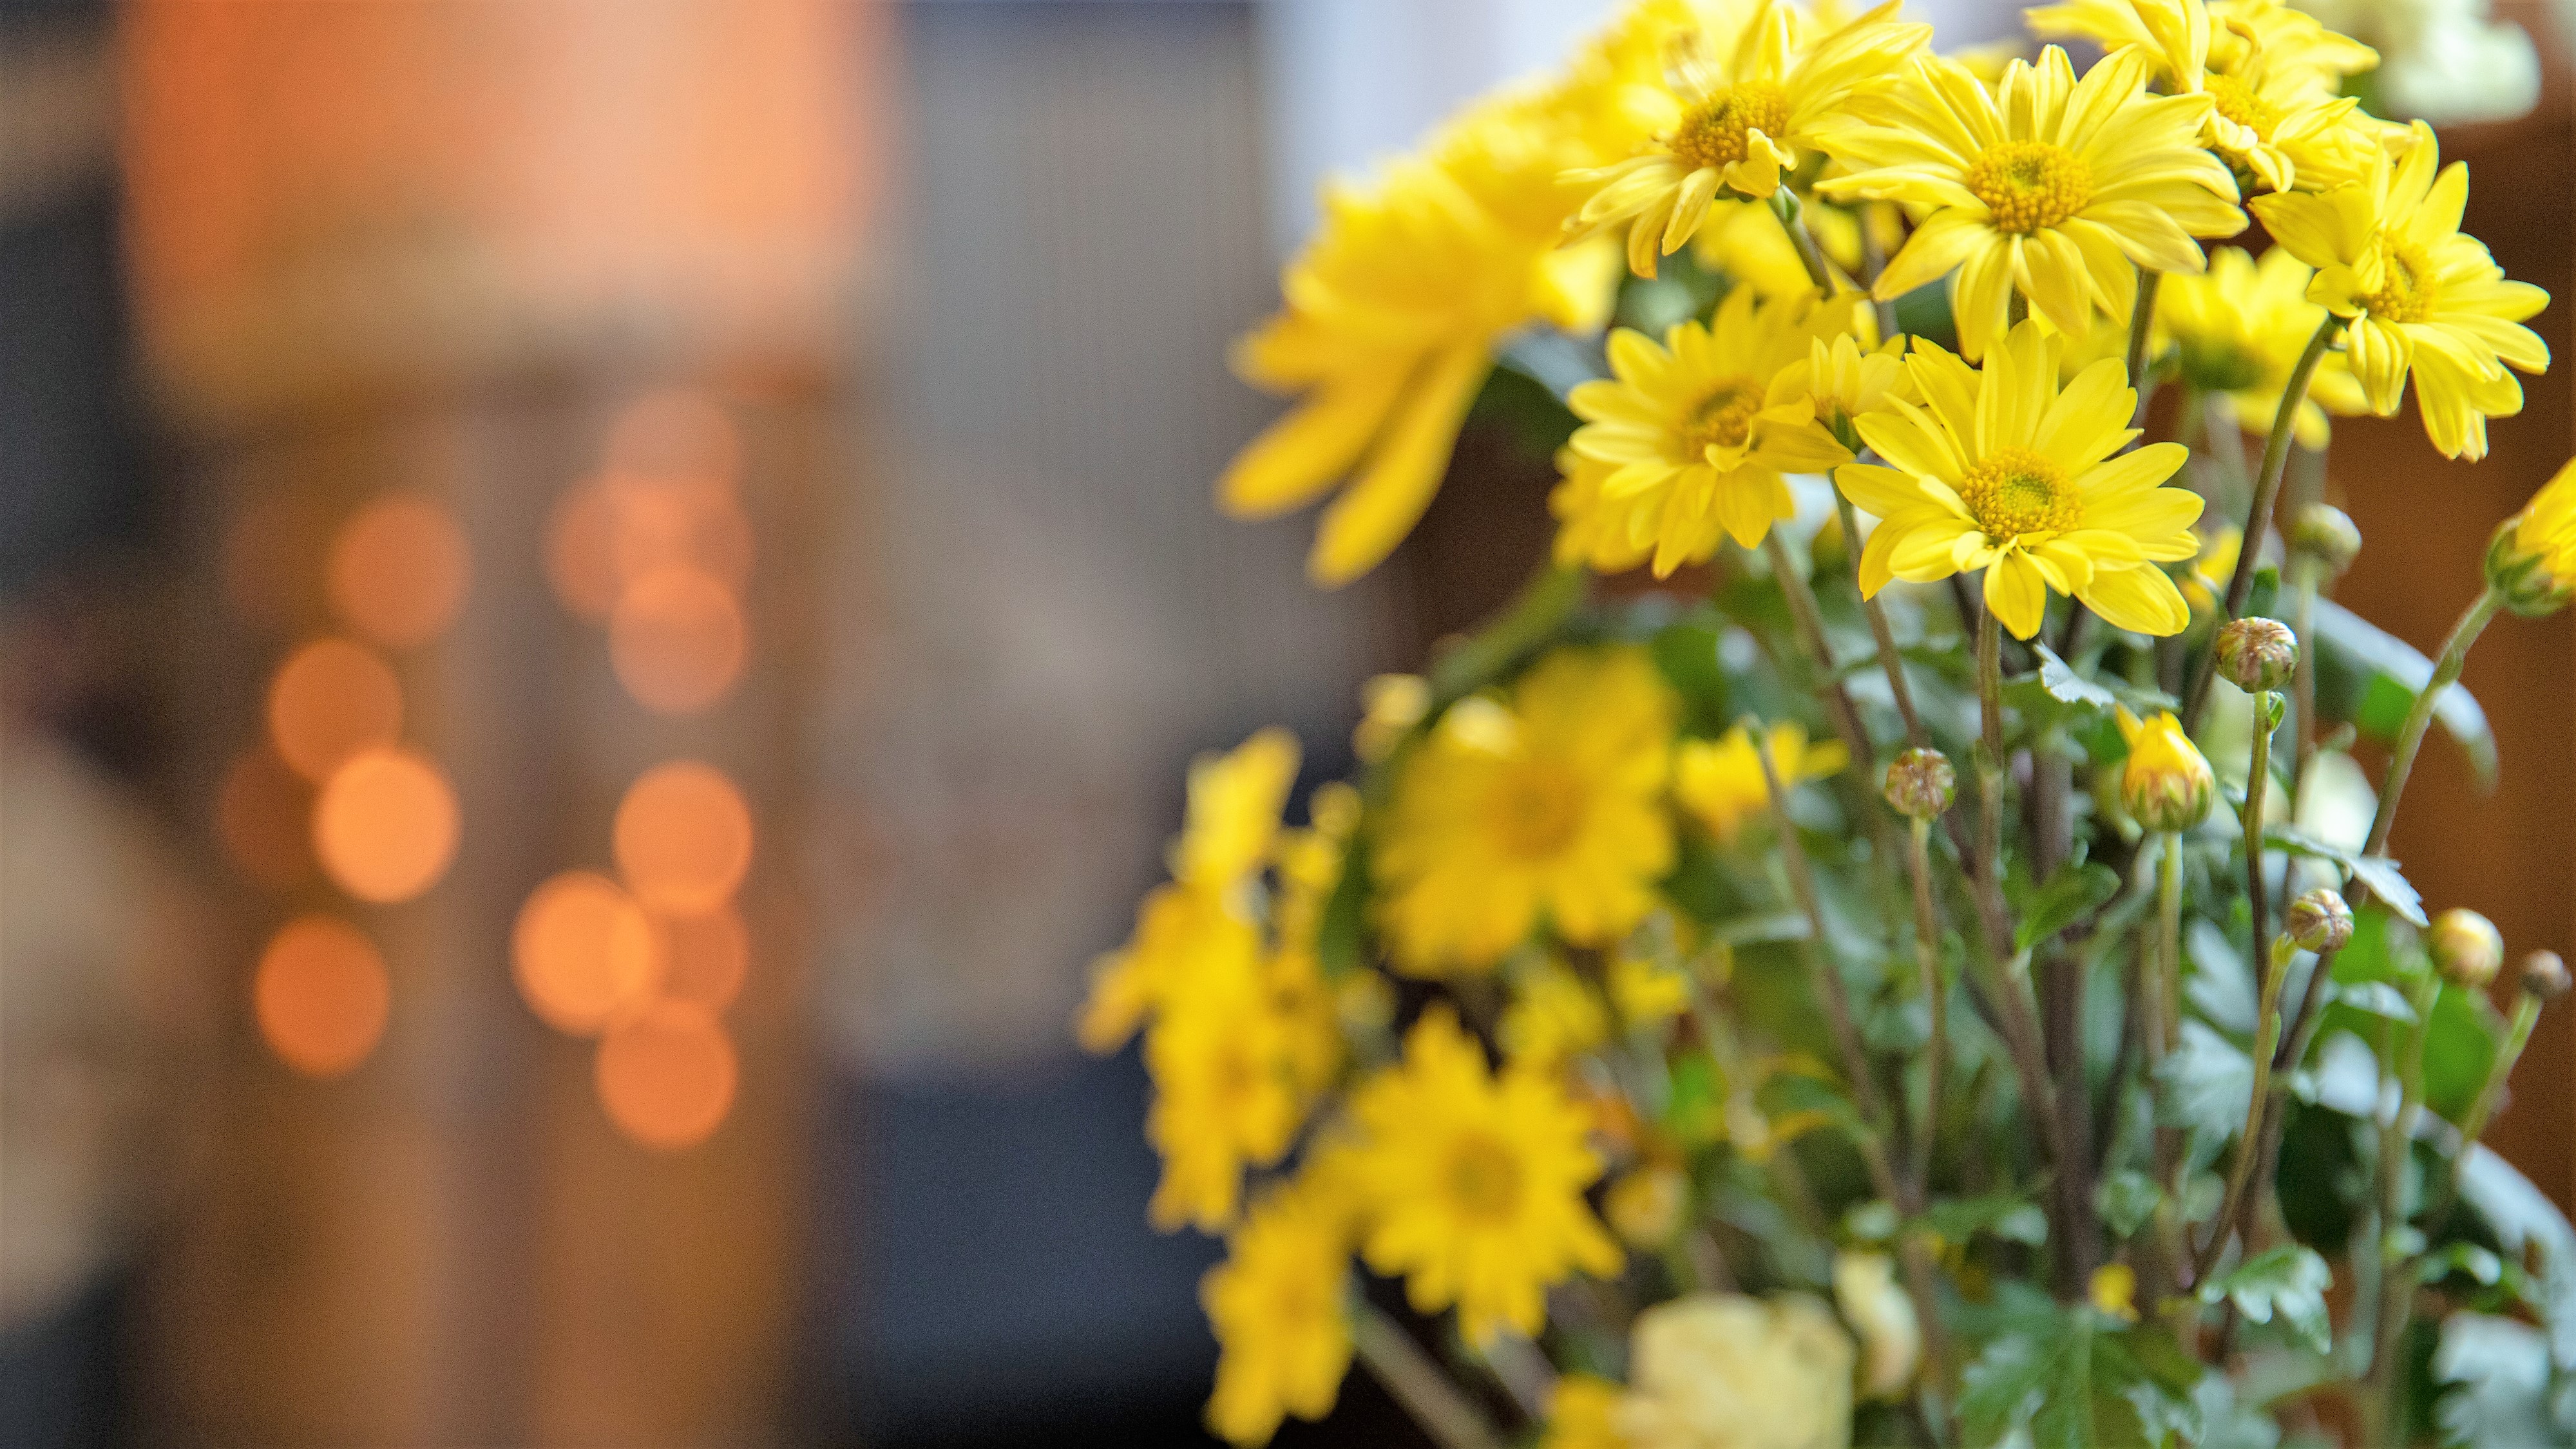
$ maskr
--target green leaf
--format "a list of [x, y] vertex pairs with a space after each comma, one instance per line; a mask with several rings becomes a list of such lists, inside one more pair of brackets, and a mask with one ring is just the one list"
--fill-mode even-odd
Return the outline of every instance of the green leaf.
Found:
[[2253, 1084], [2253, 1065], [2247, 1053], [2202, 1021], [2186, 1020], [2182, 1025], [2180, 1044], [2159, 1069], [2158, 1120], [2165, 1124], [2226, 1137], [2242, 1129]]
[[2066, 928], [2118, 894], [2122, 883], [2119, 873], [2098, 863], [2071, 864], [2061, 867], [2047, 883], [2034, 892], [2022, 907], [2022, 919], [2015, 932], [2016, 950], [2026, 950]]
[[1337, 977], [1362, 966], [1369, 870], [1370, 839], [1363, 830], [1354, 837], [1346, 853], [1341, 872], [1318, 925], [1317, 960], [1328, 977]]
[[1988, 1342], [1964, 1376], [1959, 1415], [1970, 1443], [1991, 1444], [2025, 1432], [2030, 1443], [2053, 1449], [2103, 1449], [2164, 1443], [2169, 1435], [2197, 1428], [2203, 1420], [2191, 1395], [2201, 1376], [2201, 1369], [2156, 1329], [2121, 1329], [2096, 1311], [2081, 1306], [2018, 1322]]
[[1714, 611], [1703, 608], [1654, 632], [1649, 648], [1660, 670], [1684, 703], [1683, 729], [1689, 733], [1707, 738], [1721, 734], [1733, 718], [1727, 675], [1719, 656], [1720, 630]]
[[2330, 984], [2328, 1000], [2335, 1004], [2402, 1023], [2413, 1023], [2417, 1016], [2405, 994], [2387, 981], [2374, 980], [2360, 983]]
[[[2353, 722], [2363, 733], [2392, 743], [2417, 694], [2431, 681], [2434, 663], [2416, 649], [2330, 600], [2319, 599], [2313, 617], [2321, 714]], [[2433, 717], [2463, 750], [2482, 789], [2493, 789], [2497, 771], [2497, 750], [2483, 710], [2465, 688], [2454, 683], [2437, 701]]]
[[2292, 824], [2267, 825], [2264, 841], [2268, 847], [2335, 863], [2399, 915], [2419, 927], [2429, 924], [2418, 892], [2403, 877], [2395, 860], [2382, 856], [2363, 855], [2334, 844]]
[[2438, 1403], [2434, 1414], [2447, 1444], [2486, 1449], [2530, 1449], [2576, 1443], [2567, 1425], [2559, 1421], [2551, 1402], [2551, 1363], [2546, 1338], [2531, 1326], [2509, 1319], [2471, 1312], [2455, 1312], [2444, 1320], [2431, 1366], [2435, 1380], [2451, 1387]]
[[1574, 568], [1549, 568], [1535, 575], [1497, 619], [1475, 635], [1440, 654], [1429, 671], [1434, 703], [1425, 716], [1425, 727], [1451, 704], [1505, 677], [1525, 658], [1552, 640], [1587, 592], [1587, 572]]
[[2527, 1262], [2539, 1260], [2529, 1277], [2535, 1291], [2531, 1299], [2549, 1333], [2553, 1360], [2563, 1366], [2576, 1366], [2576, 1228], [2530, 1180], [2488, 1147], [2472, 1144], [2459, 1163], [2459, 1197], [2487, 1223], [2504, 1255]]
[[2124, 1167], [2109, 1174], [2097, 1189], [2096, 1202], [2106, 1224], [2115, 1237], [2124, 1239], [2132, 1236], [2147, 1223], [2164, 1197], [2162, 1189], [2148, 1173]]
[[2045, 1212], [2024, 1198], [2010, 1194], [1997, 1194], [1971, 1199], [1952, 1199], [1932, 1203], [1923, 1214], [1922, 1223], [1946, 1242], [1964, 1244], [1980, 1233], [2036, 1247], [2045, 1244], [2048, 1224]]
[[1562, 404], [1580, 384], [1610, 375], [1600, 344], [1548, 328], [1534, 328], [1513, 338], [1497, 357], [1497, 368], [1515, 373], [1541, 385]]
[[2277, 1315], [2282, 1323], [2320, 1354], [2331, 1349], [2331, 1323], [2324, 1296], [2333, 1282], [2332, 1272], [2321, 1256], [2303, 1245], [2284, 1245], [2253, 1256], [2231, 1271], [2204, 1284], [2199, 1295], [2206, 1304], [2229, 1299], [2250, 1323], [2269, 1323]]
[[2038, 682], [2048, 695], [2062, 703], [2106, 711], [2113, 710], [2119, 701], [2110, 691], [2080, 675], [2044, 643], [2034, 640], [2031, 644], [2039, 659]]

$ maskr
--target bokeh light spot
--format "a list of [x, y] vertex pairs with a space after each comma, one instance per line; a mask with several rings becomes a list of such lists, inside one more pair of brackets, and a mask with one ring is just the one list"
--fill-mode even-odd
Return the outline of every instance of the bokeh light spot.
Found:
[[656, 571], [624, 590], [611, 617], [609, 641], [612, 665], [621, 683], [640, 704], [660, 714], [677, 715], [702, 711], [723, 697], [741, 676], [747, 640], [742, 615], [729, 590], [693, 567], [677, 566]]
[[697, 761], [673, 761], [649, 769], [630, 786], [617, 811], [613, 829], [613, 853], [627, 886], [645, 907], [667, 916], [707, 915], [728, 901], [747, 873], [753, 850], [753, 822], [740, 792], [722, 772]]
[[604, 454], [611, 469], [665, 477], [689, 476], [729, 482], [740, 475], [742, 447], [739, 432], [726, 412], [705, 393], [684, 387], [647, 393], [623, 409], [610, 427]]
[[263, 952], [253, 983], [254, 1012], [264, 1040], [285, 1064], [311, 1077], [335, 1077], [353, 1069], [371, 1054], [383, 1035], [390, 1009], [390, 981], [382, 957], [365, 935], [339, 919], [306, 915], [282, 927]]
[[751, 954], [749, 932], [739, 912], [729, 906], [703, 915], [665, 918], [661, 921], [666, 955], [661, 993], [669, 999], [693, 1002], [719, 1014], [737, 999], [747, 979]]
[[592, 1034], [613, 1019], [646, 1003], [655, 988], [661, 953], [654, 922], [615, 883], [591, 871], [568, 871], [552, 877], [533, 892], [519, 912], [513, 934], [514, 975], [520, 992], [532, 1010], [551, 1027], [576, 1035]]
[[323, 639], [306, 644], [291, 654], [272, 679], [268, 700], [268, 721], [278, 755], [307, 780], [324, 780], [344, 759], [365, 748], [390, 744], [399, 736], [404, 708], [400, 684], [391, 668], [373, 652], [343, 639]]
[[327, 569], [328, 594], [334, 608], [351, 629], [382, 647], [408, 650], [431, 642], [454, 622], [471, 584], [471, 554], [466, 538], [448, 510], [435, 500], [419, 494], [399, 493], [374, 500], [351, 517], [332, 542]]
[[604, 1109], [616, 1128], [643, 1145], [668, 1150], [694, 1145], [710, 1136], [729, 1113], [738, 1085], [738, 1062], [733, 1044], [711, 1011], [691, 1003], [666, 1001], [612, 1027], [603, 1037], [595, 1060], [595, 1085]]
[[658, 570], [685, 566], [702, 572], [732, 590], [738, 589], [749, 575], [753, 548], [748, 520], [731, 488], [699, 478], [660, 479], [639, 475], [617, 475], [606, 484], [616, 507], [611, 552], [619, 582], [630, 586]]
[[328, 778], [315, 808], [313, 826], [315, 850], [331, 879], [352, 896], [377, 904], [414, 899], [437, 882], [451, 865], [459, 837], [458, 805], [451, 785], [436, 763], [417, 751], [400, 747], [365, 750], [347, 760]]
[[549, 583], [564, 608], [578, 618], [604, 622], [615, 604], [622, 585], [616, 564], [618, 512], [616, 495], [607, 480], [593, 478], [571, 486], [558, 499], [550, 512], [546, 541], [546, 566]]
[[229, 765], [216, 799], [216, 835], [225, 856], [246, 879], [271, 891], [284, 892], [299, 887], [312, 878], [318, 867], [313, 853], [309, 823], [313, 799], [313, 789], [268, 748], [246, 750]]

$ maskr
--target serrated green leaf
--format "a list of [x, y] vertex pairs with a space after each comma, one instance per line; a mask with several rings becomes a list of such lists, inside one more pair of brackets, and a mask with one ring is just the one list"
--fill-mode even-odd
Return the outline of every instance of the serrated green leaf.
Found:
[[2242, 1128], [2253, 1083], [2253, 1067], [2249, 1055], [2205, 1023], [2187, 1019], [2182, 1025], [2180, 1044], [2163, 1062], [2158, 1077], [2158, 1120], [2165, 1125], [2225, 1136]]
[[2396, 861], [2387, 857], [2360, 854], [2325, 840], [2297, 826], [2284, 824], [2266, 827], [2265, 845], [2299, 855], [2333, 862], [2404, 919], [2420, 927], [2428, 924], [2418, 892], [2405, 880]]
[[2119, 701], [2110, 691], [2079, 674], [2044, 643], [2033, 640], [2032, 645], [2040, 664], [2037, 674], [2039, 684], [2048, 695], [2062, 703], [2106, 711], [2113, 710]]
[[2122, 883], [2120, 875], [2104, 865], [2089, 863], [2061, 867], [2047, 883], [2031, 894], [2021, 909], [2022, 919], [2015, 932], [2016, 950], [2026, 950], [2064, 929], [2117, 895]]
[[2114, 1237], [2125, 1239], [2133, 1235], [2148, 1222], [2165, 1195], [2151, 1175], [2134, 1169], [2123, 1168], [2108, 1174], [2096, 1191], [2096, 1204]]
[[2318, 1353], [2331, 1349], [2331, 1323], [2324, 1296], [2333, 1282], [2332, 1270], [2315, 1251], [2302, 1245], [2285, 1245], [2262, 1252], [2203, 1285], [2199, 1293], [2204, 1302], [2232, 1301], [2247, 1321], [2260, 1324], [2278, 1319]]
[[1948, 1242], [1963, 1244], [1979, 1233], [2033, 1246], [2045, 1244], [2048, 1218], [2040, 1208], [2023, 1198], [2008, 1194], [1996, 1194], [1972, 1199], [1950, 1199], [1931, 1204], [1923, 1213], [1923, 1225]]

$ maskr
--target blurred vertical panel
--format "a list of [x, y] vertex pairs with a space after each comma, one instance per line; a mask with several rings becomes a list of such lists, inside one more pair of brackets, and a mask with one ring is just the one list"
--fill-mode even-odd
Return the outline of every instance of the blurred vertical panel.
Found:
[[[292, 6], [141, 0], [126, 13], [126, 157], [141, 338], [157, 400], [173, 424], [190, 570], [209, 601], [229, 590], [257, 612], [203, 612], [171, 651], [209, 819], [232, 758], [259, 743], [265, 675], [298, 639], [359, 627], [384, 644], [402, 689], [401, 738], [453, 780], [460, 837], [452, 865], [415, 901], [360, 907], [312, 873], [272, 873], [283, 891], [244, 898], [232, 1055], [212, 1094], [221, 1124], [208, 1200], [177, 1235], [158, 1292], [158, 1355], [174, 1376], [185, 1438], [213, 1443], [684, 1445], [773, 1439], [803, 1240], [806, 895], [799, 872], [824, 576], [846, 479], [837, 434], [853, 266], [873, 178], [878, 6], [826, 0], [467, 0], [441, 5]], [[549, 1033], [513, 990], [511, 928], [531, 890], [566, 868], [610, 869], [617, 800], [652, 765], [702, 757], [738, 781], [761, 837], [739, 896], [751, 962], [720, 1026], [739, 1066], [723, 1116], [702, 1144], [644, 1147], [603, 1111], [594, 1044]], [[602, 469], [613, 425], [636, 395], [671, 382], [693, 387], [742, 432], [739, 501], [757, 563], [728, 582], [749, 649], [658, 715], [622, 686], [605, 630], [562, 609], [547, 586], [547, 530], [559, 498]], [[250, 965], [264, 929], [298, 910], [345, 910], [384, 955], [391, 992], [383, 1041], [348, 1075], [322, 1084], [286, 1072], [250, 1032]], [[334, 564], [328, 542], [342, 521], [397, 491], [451, 516], [471, 564], [461, 608], [351, 619], [422, 555]], [[704, 1059], [625, 1055], [616, 1090], [654, 1093]]]

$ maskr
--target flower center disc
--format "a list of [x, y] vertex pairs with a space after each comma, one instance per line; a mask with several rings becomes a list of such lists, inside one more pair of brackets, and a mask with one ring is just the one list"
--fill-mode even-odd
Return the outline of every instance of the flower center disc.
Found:
[[1972, 466], [1957, 489], [1965, 506], [1989, 538], [2005, 541], [2028, 533], [2069, 531], [2081, 524], [2081, 499], [2058, 465], [2027, 449], [2008, 446]]
[[1972, 165], [1965, 181], [1970, 192], [1991, 209], [1994, 225], [2002, 231], [2024, 235], [2061, 224], [2081, 210], [2091, 199], [2093, 181], [2087, 164], [2057, 144], [2028, 141], [2006, 141], [1984, 150]]
[[1524, 860], [1542, 860], [1560, 854], [1578, 834], [1584, 817], [1584, 792], [1580, 781], [1563, 769], [1535, 762], [1524, 762], [1510, 768], [1489, 797], [1490, 824], [1510, 854]]
[[1743, 160], [1749, 148], [1748, 131], [1756, 129], [1777, 140], [1788, 126], [1789, 108], [1787, 97], [1778, 87], [1763, 82], [1745, 82], [1690, 109], [1667, 142], [1674, 155], [1691, 169], [1718, 168]]
[[2424, 321], [2432, 312], [2439, 288], [2428, 257], [2414, 244], [2383, 234], [2378, 241], [2383, 277], [2381, 288], [2362, 299], [2371, 316], [2390, 322], [2411, 323]]
[[1763, 390], [1748, 379], [1736, 378], [1720, 382], [1692, 409], [1682, 433], [1685, 455], [1696, 462], [1712, 447], [1740, 447], [1747, 441], [1754, 418], [1762, 406]]
[[1504, 1145], [1481, 1131], [1463, 1134], [1454, 1147], [1447, 1165], [1447, 1183], [1453, 1202], [1462, 1217], [1481, 1222], [1501, 1222], [1511, 1217], [1520, 1203], [1523, 1176], [1519, 1162]]
[[2243, 81], [2235, 77], [2212, 74], [2206, 77], [2205, 88], [2213, 99], [2215, 109], [2221, 117], [2252, 130], [2259, 136], [2269, 138], [2280, 119], [2279, 108], [2263, 98]]

